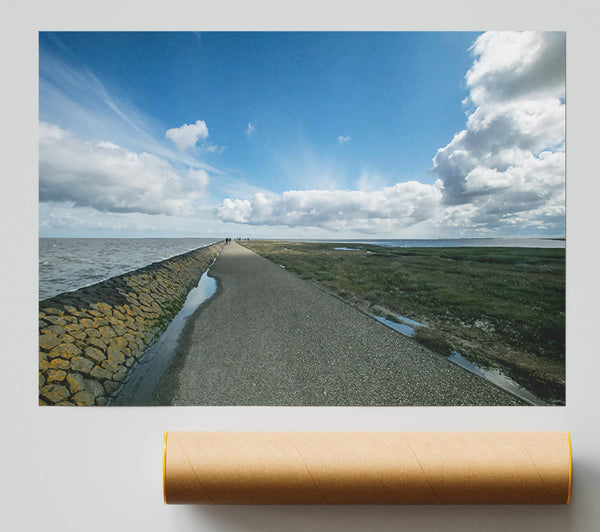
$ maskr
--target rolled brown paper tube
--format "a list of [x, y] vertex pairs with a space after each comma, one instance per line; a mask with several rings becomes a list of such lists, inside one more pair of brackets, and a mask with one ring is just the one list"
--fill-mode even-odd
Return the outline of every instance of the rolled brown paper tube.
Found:
[[164, 437], [163, 476], [165, 503], [196, 504], [568, 504], [570, 500], [572, 469], [570, 436], [568, 432], [167, 432]]

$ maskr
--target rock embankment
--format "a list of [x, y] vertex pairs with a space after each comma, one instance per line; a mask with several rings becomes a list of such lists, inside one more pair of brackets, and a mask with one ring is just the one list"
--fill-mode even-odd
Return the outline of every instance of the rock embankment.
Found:
[[142, 358], [147, 348], [158, 338], [181, 308], [189, 291], [196, 286], [218, 252], [220, 244], [214, 244], [145, 267], [72, 292], [63, 293], [39, 303], [39, 405], [107, 405], [119, 389], [130, 371]]

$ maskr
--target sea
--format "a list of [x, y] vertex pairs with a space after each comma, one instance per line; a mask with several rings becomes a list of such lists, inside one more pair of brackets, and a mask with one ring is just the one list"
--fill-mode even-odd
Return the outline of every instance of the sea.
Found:
[[[213, 243], [223, 239], [217, 238], [39, 238], [39, 300], [43, 300], [65, 292], [73, 291], [148, 265]], [[468, 239], [423, 239], [327, 240], [287, 239], [292, 241], [331, 242], [356, 244], [360, 243], [393, 247], [526, 247], [565, 248], [565, 239], [517, 238], [470, 238]]]
[[76, 290], [128, 272], [216, 242], [220, 238], [39, 238], [39, 301], [44, 300], [62, 293]]

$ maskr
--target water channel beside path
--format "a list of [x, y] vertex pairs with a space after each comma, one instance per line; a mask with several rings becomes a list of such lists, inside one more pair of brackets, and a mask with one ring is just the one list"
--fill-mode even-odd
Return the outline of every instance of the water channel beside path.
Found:
[[182, 308], [172, 321], [156, 343], [149, 347], [141, 361], [129, 376], [112, 404], [124, 406], [148, 405], [152, 403], [154, 391], [158, 383], [171, 364], [182, 332], [188, 319], [200, 306], [211, 298], [217, 291], [217, 280], [209, 276], [210, 267], [202, 276], [197, 286], [190, 291]]

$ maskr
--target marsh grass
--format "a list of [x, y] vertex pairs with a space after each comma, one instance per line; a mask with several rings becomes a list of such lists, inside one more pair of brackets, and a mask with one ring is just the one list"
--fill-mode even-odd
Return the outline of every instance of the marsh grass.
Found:
[[565, 250], [540, 248], [395, 248], [351, 243], [358, 251], [334, 250], [340, 243], [310, 243], [267, 241], [251, 241], [244, 244], [257, 253], [306, 279], [312, 280], [339, 296], [373, 314], [373, 307], [405, 316], [429, 326], [416, 330], [416, 340], [447, 357], [454, 349], [478, 366], [498, 368], [549, 403], [564, 404], [565, 350]]

